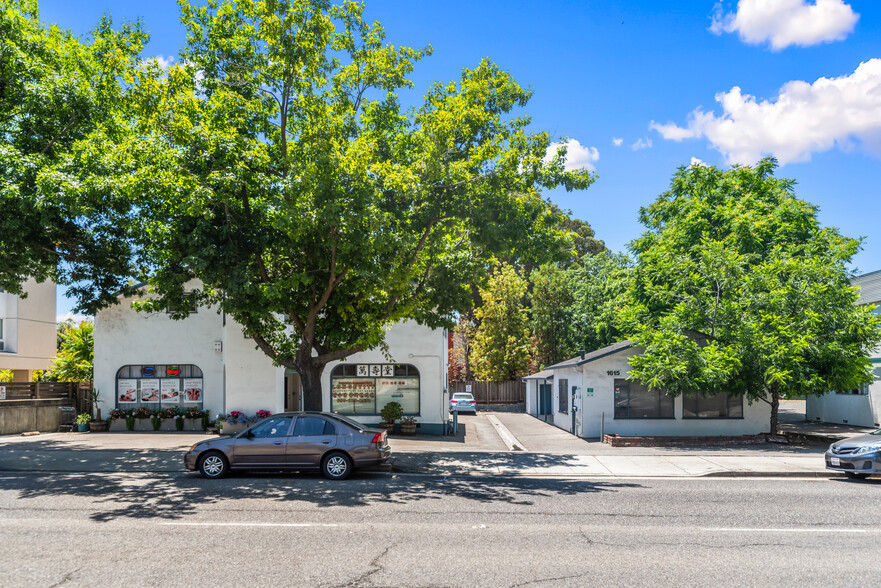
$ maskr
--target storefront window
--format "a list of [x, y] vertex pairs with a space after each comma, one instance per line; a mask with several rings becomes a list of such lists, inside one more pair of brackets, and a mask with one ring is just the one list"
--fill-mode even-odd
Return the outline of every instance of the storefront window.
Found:
[[144, 405], [149, 408], [202, 407], [203, 401], [203, 373], [196, 365], [179, 364], [177, 365], [126, 365], [117, 372], [116, 385], [116, 403], [118, 408], [136, 408]]
[[360, 415], [377, 415], [387, 403], [394, 401], [402, 405], [405, 415], [418, 415], [420, 411], [420, 387], [419, 372], [414, 366], [405, 364], [341, 364], [335, 367], [331, 375], [331, 411], [343, 414]]

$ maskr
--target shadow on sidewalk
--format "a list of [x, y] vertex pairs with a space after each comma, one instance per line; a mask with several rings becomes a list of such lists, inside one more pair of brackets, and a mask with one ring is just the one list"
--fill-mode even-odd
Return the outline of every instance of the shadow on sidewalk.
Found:
[[239, 499], [303, 503], [321, 508], [354, 508], [369, 507], [372, 503], [406, 504], [443, 499], [452, 496], [482, 503], [503, 503], [508, 505], [528, 507], [534, 503], [534, 498], [558, 495], [584, 495], [642, 486], [634, 483], [492, 478], [493, 479], [443, 477], [414, 479], [405, 477], [377, 478], [355, 474], [352, 479], [342, 482], [327, 481], [315, 475], [267, 474], [234, 475], [222, 480], [205, 480], [195, 474], [159, 476], [79, 474], [19, 474], [8, 472], [0, 474], [0, 489], [17, 492], [19, 499], [54, 497], [80, 497], [92, 499], [89, 509], [99, 509], [90, 518], [96, 522], [105, 522], [121, 519], [152, 519], [175, 520], [204, 511], [206, 506]]

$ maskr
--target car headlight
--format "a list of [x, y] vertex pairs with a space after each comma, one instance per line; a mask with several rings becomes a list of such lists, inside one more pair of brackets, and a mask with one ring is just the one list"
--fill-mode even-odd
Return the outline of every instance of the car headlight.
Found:
[[876, 444], [872, 445], [860, 446], [854, 454], [855, 455], [863, 455], [876, 452], [881, 450], [881, 444]]
[[834, 453], [835, 451], [835, 443], [831, 443], [828, 449], [829, 453], [830, 452]]

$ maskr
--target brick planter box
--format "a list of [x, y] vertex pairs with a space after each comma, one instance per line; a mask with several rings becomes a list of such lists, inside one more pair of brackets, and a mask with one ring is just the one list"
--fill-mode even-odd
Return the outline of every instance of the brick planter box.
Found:
[[759, 434], [757, 435], [729, 436], [703, 436], [683, 437], [661, 436], [629, 437], [623, 437], [616, 435], [604, 435], [603, 442], [613, 447], [665, 447], [688, 446], [719, 446], [752, 445], [773, 442], [787, 443], [786, 439], [779, 436], [772, 436], [768, 434]]

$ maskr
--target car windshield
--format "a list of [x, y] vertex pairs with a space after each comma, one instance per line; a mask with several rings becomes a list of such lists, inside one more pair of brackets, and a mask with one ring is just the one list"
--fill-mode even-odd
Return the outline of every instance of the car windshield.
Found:
[[473, 400], [473, 395], [469, 394], [463, 394], [458, 393], [454, 394], [453, 398], [459, 400]]

